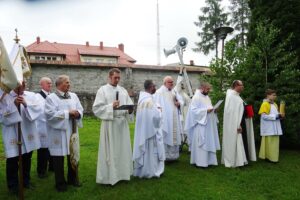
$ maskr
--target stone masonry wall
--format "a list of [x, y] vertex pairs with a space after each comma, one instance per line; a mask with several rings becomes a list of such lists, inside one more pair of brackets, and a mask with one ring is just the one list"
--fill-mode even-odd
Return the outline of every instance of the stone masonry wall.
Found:
[[[39, 81], [41, 77], [46, 76], [52, 79], [53, 85], [53, 92], [55, 89], [55, 85], [54, 83], [57, 77], [62, 74], [70, 76], [71, 86], [70, 90], [76, 93], [79, 97], [86, 114], [92, 114], [92, 106], [94, 101], [95, 95], [99, 87], [107, 83], [109, 67], [105, 67], [81, 66], [72, 66], [52, 65], [32, 64], [32, 75], [28, 81], [27, 86], [29, 90], [35, 92], [39, 91]], [[143, 84], [146, 79], [152, 79], [156, 85], [157, 90], [162, 84], [162, 81], [165, 76], [169, 75], [173, 77], [175, 84], [178, 74], [178, 70], [164, 70], [150, 69], [128, 68], [118, 68], [122, 71], [120, 85], [126, 88], [134, 100], [137, 101], [139, 91], [143, 90]], [[200, 72], [188, 72], [188, 75], [194, 90], [198, 85], [199, 81]]]

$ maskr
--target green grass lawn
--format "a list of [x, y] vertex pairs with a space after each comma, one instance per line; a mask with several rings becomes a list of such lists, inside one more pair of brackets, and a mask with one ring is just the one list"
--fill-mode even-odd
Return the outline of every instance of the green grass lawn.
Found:
[[[254, 162], [244, 168], [230, 169], [226, 168], [222, 165], [205, 169], [198, 168], [189, 164], [189, 155], [185, 148], [178, 162], [166, 164], [165, 172], [161, 178], [147, 179], [132, 178], [130, 182], [122, 181], [113, 186], [101, 185], [95, 183], [97, 157], [99, 141], [99, 131], [100, 121], [94, 118], [85, 118], [84, 123], [84, 128], [80, 129], [81, 155], [80, 165], [79, 169], [80, 179], [84, 186], [80, 188], [69, 187], [67, 192], [63, 193], [56, 192], [54, 185], [54, 174], [50, 173], [46, 179], [38, 179], [36, 171], [36, 153], [33, 154], [31, 177], [32, 181], [35, 185], [35, 189], [25, 190], [25, 199], [44, 199], [67, 200], [82, 199], [86, 200], [95, 199], [107, 199], [111, 200], [120, 199], [135, 199], [139, 200], [146, 199], [170, 199], [174, 200], [179, 199], [259, 199], [300, 199], [300, 152], [296, 151], [281, 150], [280, 163], [274, 164], [263, 161]], [[9, 194], [6, 186], [5, 165], [5, 161], [1, 136], [0, 149], [0, 200], [17, 199], [14, 195]], [[130, 124], [131, 136], [133, 136], [134, 124]]]

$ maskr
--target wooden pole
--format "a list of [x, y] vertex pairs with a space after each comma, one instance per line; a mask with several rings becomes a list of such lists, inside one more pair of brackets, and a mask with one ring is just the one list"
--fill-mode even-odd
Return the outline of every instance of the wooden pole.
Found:
[[[72, 133], [70, 134], [77, 134], [77, 124], [75, 119], [73, 117], [72, 120]], [[79, 177], [78, 173], [79, 161], [78, 163], [74, 170], [75, 172], [76, 177], [75, 178], [77, 184], [79, 184]]]
[[[22, 135], [21, 122], [18, 122], [18, 144], [19, 160], [19, 198], [20, 200], [24, 200], [24, 196], [23, 181], [23, 172], [22, 149]], [[21, 110], [20, 103], [17, 107], [20, 114], [21, 116]], [[20, 90], [19, 88], [18, 91], [18, 95], [19, 97]]]

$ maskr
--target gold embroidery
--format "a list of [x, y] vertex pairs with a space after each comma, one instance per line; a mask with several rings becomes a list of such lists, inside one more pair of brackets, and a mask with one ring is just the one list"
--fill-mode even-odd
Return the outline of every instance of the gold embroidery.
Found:
[[139, 105], [138, 108], [139, 111], [145, 109], [151, 109], [153, 106], [153, 102], [152, 101], [149, 101], [145, 102]]
[[28, 136], [28, 140], [31, 141], [34, 139], [34, 135], [30, 134]]
[[57, 118], [62, 120], [65, 119], [64, 115], [60, 115], [62, 116], [57, 116]]
[[59, 145], [60, 143], [61, 142], [57, 139], [54, 139], [54, 143], [55, 145]]
[[5, 118], [6, 117], [11, 114], [9, 112], [5, 112], [5, 113], [3, 114]]
[[17, 139], [11, 139], [10, 144], [12, 145], [16, 145], [17, 143]]

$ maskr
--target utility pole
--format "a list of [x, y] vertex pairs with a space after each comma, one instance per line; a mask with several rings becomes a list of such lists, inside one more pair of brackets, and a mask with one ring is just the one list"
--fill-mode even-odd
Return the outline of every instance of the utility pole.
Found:
[[160, 32], [159, 17], [159, 5], [158, 0], [157, 1], [157, 65], [160, 66], [161, 64], [160, 49]]

